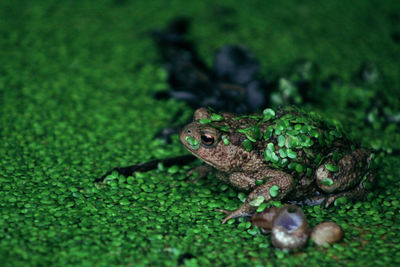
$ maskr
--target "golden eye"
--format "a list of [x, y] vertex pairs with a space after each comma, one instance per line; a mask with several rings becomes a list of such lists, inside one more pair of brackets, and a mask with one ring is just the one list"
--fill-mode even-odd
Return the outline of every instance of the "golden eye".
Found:
[[207, 147], [211, 147], [213, 144], [214, 146], [215, 140], [214, 136], [210, 135], [212, 134], [202, 134], [201, 137], [201, 142], [203, 146]]

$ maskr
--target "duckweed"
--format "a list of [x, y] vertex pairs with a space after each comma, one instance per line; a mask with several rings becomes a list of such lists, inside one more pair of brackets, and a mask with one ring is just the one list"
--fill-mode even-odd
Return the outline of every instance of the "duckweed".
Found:
[[186, 136], [185, 139], [189, 145], [191, 149], [197, 150], [198, 149], [200, 145], [198, 141], [194, 138], [190, 136]]
[[[94, 5], [87, 0], [62, 2], [40, 1], [0, 1], [0, 200], [0, 262], [5, 266], [290, 266], [300, 263], [311, 266], [396, 266], [400, 264], [399, 188], [400, 158], [379, 151], [398, 150], [400, 141], [397, 124], [390, 120], [398, 114], [400, 80], [396, 12], [399, 8], [396, 1], [353, 1], [339, 4], [335, 1], [327, 1], [317, 7], [313, 1], [293, 2], [273, 1], [232, 6], [226, 1], [194, 1], [184, 5], [179, 1], [169, 1], [167, 13], [153, 10], [166, 10], [164, 1], [128, 1], [100, 0]], [[168, 75], [160, 62], [161, 56], [145, 33], [165, 26], [170, 19], [183, 14], [193, 19], [190, 36], [199, 52], [197, 56], [211, 66], [213, 51], [227, 43], [242, 43], [251, 48], [261, 64], [261, 76], [284, 77], [294, 86], [302, 75], [285, 73], [290, 63], [301, 57], [310, 60], [319, 67], [319, 72], [306, 82], [307, 101], [302, 107], [308, 110], [317, 110], [325, 118], [337, 118], [363, 146], [377, 149], [378, 183], [373, 184], [367, 199], [354, 203], [349, 201], [329, 208], [303, 206], [311, 226], [325, 220], [333, 220], [343, 228], [345, 238], [333, 247], [320, 249], [310, 244], [301, 252], [291, 254], [274, 249], [268, 237], [251, 227], [246, 219], [229, 221], [221, 226], [224, 215], [214, 209], [234, 210], [241, 205], [236, 192], [211, 175], [194, 183], [186, 173], [192, 166], [166, 168], [160, 165], [156, 170], [123, 178], [116, 173], [109, 175], [104, 183], [93, 183], [95, 179], [117, 166], [126, 166], [159, 158], [167, 158], [185, 153], [176, 134], [171, 137], [171, 145], [153, 137], [166, 127], [181, 126], [191, 118], [194, 111], [181, 101], [171, 99], [164, 101], [154, 99], [152, 95], [169, 89]], [[288, 124], [284, 121], [278, 130], [285, 138], [285, 145], [273, 151], [278, 157], [280, 148], [300, 149], [304, 142], [303, 133], [315, 142], [326, 139], [321, 133], [305, 128], [281, 129]], [[365, 81], [365, 71], [353, 73], [366, 59], [377, 65], [379, 74], [375, 82]], [[276, 132], [273, 126], [262, 134], [267, 141]], [[272, 201], [258, 206], [259, 211], [267, 205], [282, 205]], [[277, 112], [268, 116], [270, 124], [279, 116]], [[337, 138], [342, 132], [332, 130], [328, 135]], [[308, 124], [300, 116], [293, 124]], [[359, 43], [352, 40], [361, 34], [365, 37]], [[320, 157], [315, 160], [320, 164], [325, 160]], [[374, 119], [367, 120], [372, 111]], [[288, 122], [295, 117], [285, 116]]]
[[212, 120], [211, 119], [203, 118], [204, 119], [200, 119], [199, 122], [202, 124], [208, 124], [212, 122]]
[[257, 207], [259, 206], [264, 202], [265, 198], [264, 196], [258, 196], [258, 197], [252, 200], [251, 200], [249, 204], [252, 206]]
[[275, 115], [276, 115], [274, 110], [270, 108], [265, 109], [263, 110], [264, 120], [266, 121], [271, 119], [275, 117]]
[[332, 179], [328, 178], [323, 178], [322, 180], [321, 178], [321, 183], [324, 185], [328, 186], [332, 186], [334, 183]]
[[243, 145], [247, 152], [248, 150], [248, 152], [252, 151], [252, 144], [250, 140], [247, 139], [243, 141]]
[[226, 135], [222, 135], [221, 138], [224, 144], [224, 145], [228, 146], [230, 143]]
[[325, 164], [326, 169], [332, 172], [335, 172], [339, 171], [339, 167], [334, 165], [329, 164]]
[[271, 186], [271, 187], [269, 191], [271, 197], [277, 197], [279, 193], [279, 187], [278, 185], [275, 185]]
[[286, 153], [288, 157], [292, 159], [296, 159], [297, 157], [297, 153], [292, 150], [289, 148], [287, 150], [286, 148]]
[[211, 121], [221, 121], [223, 120], [223, 116], [219, 114], [213, 113], [211, 115]]

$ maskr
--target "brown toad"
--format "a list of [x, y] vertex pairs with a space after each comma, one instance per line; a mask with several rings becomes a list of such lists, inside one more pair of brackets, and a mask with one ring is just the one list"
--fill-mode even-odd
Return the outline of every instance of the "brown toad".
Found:
[[308, 114], [293, 108], [289, 108], [275, 112], [271, 109], [267, 109], [260, 115], [235, 116], [229, 113], [217, 114], [206, 108], [201, 108], [195, 111], [193, 122], [184, 127], [179, 138], [188, 151], [208, 164], [196, 168], [202, 178], [210, 171], [216, 170], [216, 177], [229, 184], [235, 188], [249, 193], [245, 203], [238, 209], [234, 211], [223, 211], [228, 215], [223, 222], [233, 218], [251, 215], [261, 203], [273, 200], [282, 200], [287, 202], [313, 205], [325, 202], [326, 208], [338, 198], [359, 199], [366, 195], [365, 181], [372, 182], [374, 177], [373, 172], [370, 168], [371, 154], [368, 150], [358, 147], [344, 135], [337, 124], [329, 124], [314, 114]]

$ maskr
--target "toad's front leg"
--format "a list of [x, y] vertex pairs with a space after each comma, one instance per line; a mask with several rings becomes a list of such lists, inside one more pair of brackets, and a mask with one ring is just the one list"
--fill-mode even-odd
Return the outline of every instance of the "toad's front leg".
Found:
[[[256, 180], [262, 180], [266, 178], [268, 179], [265, 183], [257, 187], [250, 193], [245, 202], [240, 208], [234, 211], [218, 210], [229, 215], [221, 222], [224, 223], [233, 218], [248, 216], [254, 213], [257, 207], [251, 205], [252, 201], [260, 197], [264, 198], [262, 202], [267, 202], [271, 200], [280, 200], [286, 196], [294, 187], [294, 181], [291, 175], [281, 171], [273, 170], [269, 170], [256, 174]], [[237, 173], [235, 173], [236, 177], [237, 180]], [[247, 176], [247, 173], [242, 175]], [[244, 179], [249, 177], [243, 177]], [[275, 186], [272, 190], [270, 189]]]

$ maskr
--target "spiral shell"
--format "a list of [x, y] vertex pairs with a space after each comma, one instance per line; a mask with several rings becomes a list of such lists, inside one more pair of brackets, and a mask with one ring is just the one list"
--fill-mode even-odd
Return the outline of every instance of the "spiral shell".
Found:
[[288, 250], [292, 250], [298, 248], [302, 248], [306, 243], [309, 237], [308, 224], [304, 214], [300, 208], [294, 205], [286, 205], [279, 209], [277, 215], [273, 221], [271, 237], [272, 244], [276, 247], [282, 249]]

